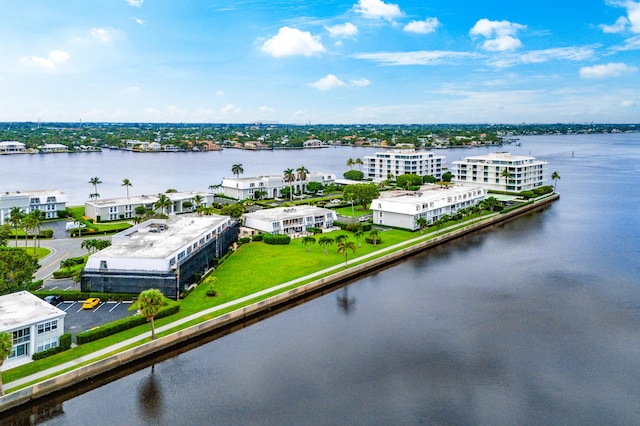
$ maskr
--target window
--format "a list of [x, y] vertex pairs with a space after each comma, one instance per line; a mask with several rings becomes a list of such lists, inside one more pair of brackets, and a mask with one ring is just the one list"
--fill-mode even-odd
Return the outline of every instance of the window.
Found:
[[58, 327], [58, 323], [57, 319], [52, 321], [43, 323], [37, 325], [37, 334], [42, 334], [50, 332], [57, 329]]
[[56, 338], [50, 338], [52, 339], [48, 339], [38, 342], [36, 352], [40, 352], [49, 349], [54, 348], [58, 346], [58, 339]]
[[28, 327], [23, 329], [17, 330], [12, 332], [13, 345], [11, 355], [10, 353], [9, 358], [24, 356], [28, 356], [30, 352], [29, 350], [30, 336], [30, 328]]
[[107, 261], [105, 260], [101, 260], [100, 263], [100, 269], [108, 269], [107, 266]]

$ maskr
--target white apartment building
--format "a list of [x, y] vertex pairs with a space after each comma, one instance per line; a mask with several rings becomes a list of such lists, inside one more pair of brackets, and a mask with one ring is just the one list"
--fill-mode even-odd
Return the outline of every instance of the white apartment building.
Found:
[[173, 216], [168, 219], [151, 219], [112, 236], [112, 245], [89, 256], [81, 277], [81, 287], [83, 291], [135, 293], [151, 288], [159, 288], [166, 297], [176, 298], [178, 293], [183, 291], [186, 285], [192, 282], [197, 274], [202, 274], [213, 266], [213, 258], [220, 258], [237, 239], [238, 229], [237, 223], [227, 216], [213, 215], [200, 216], [194, 214]]
[[22, 191], [0, 193], [0, 226], [8, 222], [12, 208], [17, 207], [25, 214], [31, 213], [35, 210], [40, 210], [46, 219], [53, 219], [58, 217], [58, 211], [66, 210], [67, 196], [64, 192], [57, 190], [35, 190], [20, 192]]
[[3, 369], [31, 361], [31, 356], [35, 353], [58, 346], [60, 337], [64, 332], [64, 318], [66, 313], [27, 291], [21, 291], [0, 296], [0, 331], [10, 333], [13, 341], [12, 351], [3, 365]]
[[461, 209], [473, 206], [485, 199], [487, 193], [486, 189], [476, 186], [466, 186], [460, 185], [444, 188], [434, 185], [423, 186], [420, 191], [391, 191], [381, 193], [380, 198], [373, 200], [370, 207], [373, 212], [373, 223], [413, 230], [419, 229], [416, 220], [420, 217], [427, 219], [427, 223], [431, 224], [445, 214], [452, 215]]
[[306, 229], [312, 227], [327, 229], [332, 227], [335, 220], [337, 220], [337, 215], [334, 210], [311, 206], [303, 205], [301, 206], [276, 208], [260, 210], [243, 215], [244, 223], [244, 227], [255, 229], [263, 232], [275, 234], [286, 234], [294, 236], [306, 234]]
[[303, 192], [306, 190], [306, 185], [311, 182], [318, 182], [324, 185], [332, 183], [336, 180], [336, 175], [331, 173], [311, 172], [307, 172], [304, 180], [297, 179], [291, 183], [284, 181], [284, 175], [271, 175], [252, 177], [228, 178], [224, 178], [222, 182], [223, 195], [241, 200], [249, 198], [256, 199], [256, 191], [263, 191], [267, 194], [262, 198], [275, 198], [280, 197], [280, 193], [282, 189], [292, 186], [294, 193]]
[[2, 141], [0, 144], [0, 154], [7, 154], [26, 153], [25, 144], [17, 141]]
[[[456, 183], [465, 183], [477, 185], [493, 190], [517, 192], [533, 189], [544, 185], [546, 173], [545, 167], [547, 162], [528, 156], [513, 156], [507, 152], [496, 152], [485, 155], [471, 156], [451, 163], [453, 176], [452, 181]], [[503, 176], [504, 170], [508, 170], [509, 178]]]
[[[132, 219], [135, 215], [135, 209], [139, 206], [144, 206], [146, 209], [155, 211], [159, 213], [163, 213], [163, 209], [156, 208], [155, 205], [159, 198], [159, 194], [154, 195], [146, 195], [107, 199], [101, 200], [90, 200], [85, 202], [85, 215], [97, 222], [111, 221], [122, 219]], [[201, 207], [207, 207], [212, 205], [214, 198], [213, 194], [206, 192], [190, 191], [192, 192], [183, 192], [167, 193], [163, 194], [171, 201], [171, 206], [165, 208], [164, 213], [169, 215], [187, 213], [195, 211], [197, 206], [193, 198], [199, 195], [202, 199]], [[191, 207], [185, 206], [185, 202], [191, 203]]]
[[364, 163], [364, 178], [379, 182], [387, 179], [390, 174], [395, 177], [406, 174], [415, 174], [419, 176], [424, 176], [431, 175], [439, 179], [442, 175], [442, 170], [445, 157], [437, 155], [428, 151], [417, 151], [413, 149], [401, 149], [397, 150], [390, 150], [376, 153], [372, 156], [365, 156], [363, 161]]

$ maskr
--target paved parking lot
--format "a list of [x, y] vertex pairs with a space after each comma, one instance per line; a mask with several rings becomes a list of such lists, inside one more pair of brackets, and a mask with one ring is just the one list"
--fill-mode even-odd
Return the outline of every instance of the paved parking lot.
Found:
[[83, 301], [72, 302], [66, 301], [56, 306], [60, 309], [66, 312], [65, 321], [65, 332], [75, 334], [125, 317], [134, 315], [135, 311], [128, 310], [132, 306], [132, 302], [102, 302], [94, 308], [85, 310], [81, 308]]

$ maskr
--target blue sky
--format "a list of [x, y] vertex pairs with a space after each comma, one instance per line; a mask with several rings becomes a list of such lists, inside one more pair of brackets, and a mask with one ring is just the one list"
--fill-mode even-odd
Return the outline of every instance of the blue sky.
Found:
[[640, 2], [621, 0], [540, 0], [533, 2], [486, 0], [404, 0], [387, 2], [379, 0], [213, 0], [209, 1], [133, 0], [0, 0], [0, 121], [213, 122], [245, 123], [257, 121], [287, 123], [474, 123], [639, 122], [640, 113]]

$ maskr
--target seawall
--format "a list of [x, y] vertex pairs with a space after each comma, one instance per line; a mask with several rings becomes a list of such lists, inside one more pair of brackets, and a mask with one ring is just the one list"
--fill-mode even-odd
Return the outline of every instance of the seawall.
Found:
[[244, 307], [152, 341], [62, 374], [0, 397], [0, 412], [12, 409], [82, 383], [98, 376], [117, 371], [125, 366], [158, 354], [175, 347], [182, 346], [209, 333], [226, 330], [253, 320], [264, 314], [313, 296], [341, 285], [358, 277], [400, 261], [406, 257], [492, 226], [516, 219], [533, 211], [544, 208], [559, 198], [557, 193], [504, 214], [500, 214], [422, 242], [406, 247], [372, 260], [348, 268]]

